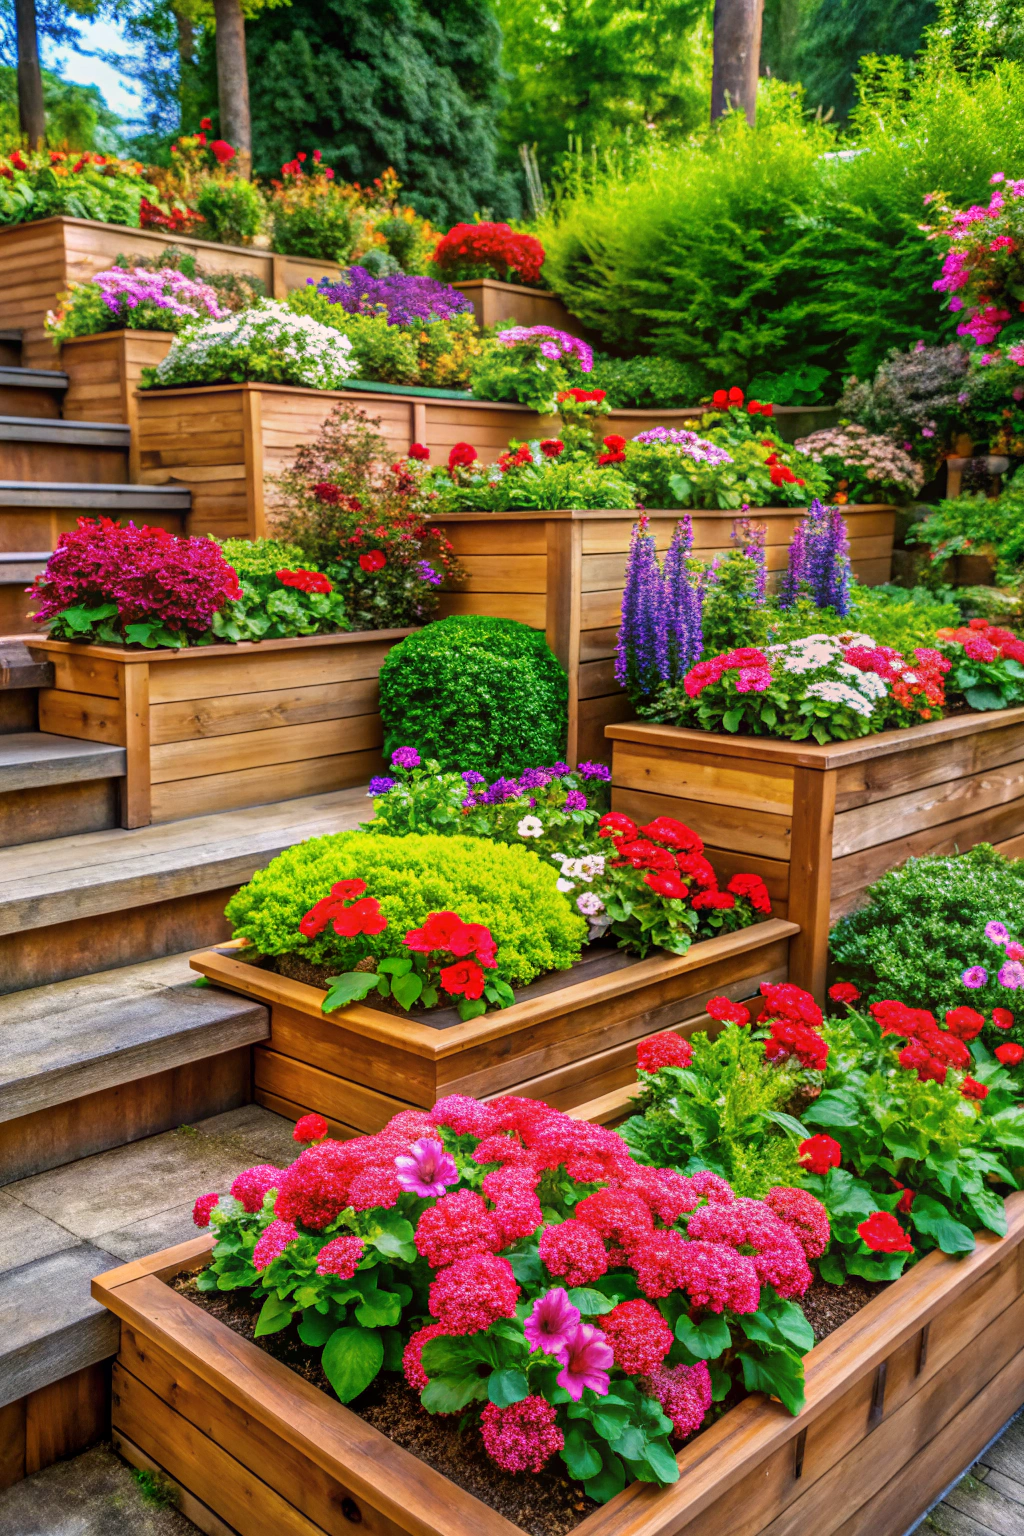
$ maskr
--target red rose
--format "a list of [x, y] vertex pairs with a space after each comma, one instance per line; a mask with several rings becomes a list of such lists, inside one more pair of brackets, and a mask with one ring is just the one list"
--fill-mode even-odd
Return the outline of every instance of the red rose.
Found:
[[429, 460], [430, 454], [429, 448], [420, 443], [412, 443], [408, 451], [408, 457], [420, 461], [425, 461]]
[[540, 448], [545, 457], [551, 458], [555, 458], [561, 455], [564, 450], [564, 444], [561, 440], [555, 439], [544, 439], [540, 441]]
[[948, 1030], [963, 1041], [970, 1041], [980, 1033], [985, 1023], [984, 1016], [968, 1006], [961, 1006], [946, 1012], [945, 1021]]
[[368, 897], [356, 901], [345, 907], [331, 920], [336, 933], [343, 937], [353, 937], [359, 935], [372, 935], [383, 931], [387, 926], [387, 919], [381, 911], [376, 898]]
[[730, 405], [741, 405], [744, 400], [744, 392], [741, 388], [734, 386], [728, 391], [728, 398]]
[[726, 408], [728, 404], [728, 394], [726, 390], [722, 389], [718, 389], [713, 394], [712, 399], [712, 403], [714, 407], [722, 409]]
[[857, 1226], [857, 1232], [867, 1247], [873, 1251], [886, 1253], [913, 1252], [913, 1244], [909, 1237], [892, 1214], [885, 1211], [877, 1211]]
[[1014, 1016], [1011, 1010], [1003, 1008], [994, 1008], [992, 1014], [992, 1022], [995, 1027], [1001, 1029], [1007, 1029], [1012, 1027], [1014, 1020]]
[[448, 466], [450, 471], [459, 466], [468, 466], [474, 463], [477, 458], [476, 450], [470, 445], [464, 442], [458, 442], [451, 449], [448, 458]]
[[236, 150], [228, 143], [222, 139], [218, 139], [211, 142], [209, 146], [219, 164], [225, 164], [232, 160], [236, 154]]
[[297, 1142], [317, 1142], [325, 1138], [328, 1132], [328, 1123], [324, 1117], [316, 1113], [309, 1113], [298, 1119], [293, 1132], [293, 1139]]
[[861, 995], [858, 989], [852, 983], [838, 982], [828, 989], [828, 996], [833, 1001], [850, 1005], [858, 1001]]
[[1008, 1042], [995, 1048], [994, 1054], [997, 1060], [1004, 1066], [1015, 1066], [1024, 1061], [1024, 1046], [1012, 1042]]
[[709, 999], [705, 1010], [711, 1018], [721, 1022], [744, 1026], [750, 1023], [750, 1012], [748, 1008], [725, 997], [720, 996]]
[[381, 550], [372, 550], [364, 554], [361, 554], [358, 558], [359, 565], [365, 572], [372, 573], [382, 569], [386, 564], [386, 558]]
[[442, 988], [451, 995], [462, 995], [471, 1000], [479, 999], [483, 994], [485, 979], [483, 970], [473, 960], [462, 960], [453, 965], [442, 969], [440, 973], [440, 980]]
[[797, 1158], [810, 1173], [825, 1176], [831, 1167], [840, 1167], [842, 1150], [837, 1140], [821, 1132], [799, 1143]]
[[972, 1101], [983, 1101], [989, 1093], [989, 1089], [968, 1075], [964, 1077], [961, 1087], [961, 1095]]
[[657, 894], [670, 899], [684, 899], [689, 893], [689, 889], [686, 883], [676, 874], [647, 872], [644, 877], [645, 884]]

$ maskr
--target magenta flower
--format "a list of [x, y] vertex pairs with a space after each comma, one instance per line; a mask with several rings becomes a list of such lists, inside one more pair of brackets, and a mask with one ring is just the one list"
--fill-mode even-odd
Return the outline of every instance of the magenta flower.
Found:
[[1018, 960], [1010, 960], [999, 969], [998, 980], [1003, 987], [1014, 991], [1024, 985], [1024, 967]]
[[415, 1194], [423, 1198], [440, 1197], [446, 1193], [446, 1187], [459, 1182], [459, 1174], [455, 1161], [439, 1141], [427, 1138], [421, 1138], [411, 1145], [409, 1154], [399, 1154], [395, 1159], [398, 1181], [404, 1191]]
[[578, 1309], [570, 1303], [567, 1291], [561, 1287], [552, 1289], [536, 1301], [531, 1312], [524, 1321], [524, 1333], [532, 1349], [539, 1349], [546, 1354], [555, 1354], [563, 1357], [581, 1321], [581, 1315]]
[[557, 1377], [557, 1384], [565, 1389], [575, 1401], [579, 1401], [585, 1388], [589, 1388], [599, 1395], [607, 1395], [610, 1389], [609, 1372], [614, 1362], [614, 1356], [604, 1334], [595, 1326], [580, 1322], [567, 1341], [561, 1356], [563, 1367]]
[[982, 966], [974, 966], [965, 970], [962, 974], [962, 984], [971, 989], [977, 989], [985, 985], [988, 979], [988, 972]]
[[396, 749], [391, 756], [391, 766], [410, 769], [420, 766], [421, 761], [419, 753], [413, 746], [403, 746]]
[[984, 932], [987, 939], [996, 944], [1004, 945], [1010, 937], [1007, 928], [1001, 923], [997, 921], [990, 921], [985, 926]]

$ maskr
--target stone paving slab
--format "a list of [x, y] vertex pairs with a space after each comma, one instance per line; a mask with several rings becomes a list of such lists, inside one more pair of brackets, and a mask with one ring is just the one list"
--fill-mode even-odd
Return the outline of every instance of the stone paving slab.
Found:
[[0, 1493], [0, 1530], [7, 1536], [198, 1536], [197, 1528], [172, 1506], [162, 1505], [145, 1496], [131, 1469], [105, 1444], [64, 1462], [58, 1462]]

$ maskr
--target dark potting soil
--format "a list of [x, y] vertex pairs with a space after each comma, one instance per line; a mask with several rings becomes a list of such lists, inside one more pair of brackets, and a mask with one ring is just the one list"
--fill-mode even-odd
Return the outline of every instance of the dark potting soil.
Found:
[[[583, 1493], [581, 1486], [558, 1472], [560, 1461], [554, 1460], [543, 1473], [513, 1475], [502, 1471], [488, 1457], [476, 1427], [460, 1428], [461, 1417], [428, 1415], [401, 1375], [383, 1372], [370, 1387], [347, 1407], [379, 1431], [533, 1536], [568, 1536], [598, 1505]], [[319, 1365], [319, 1351], [303, 1344], [292, 1329], [255, 1339], [254, 1334], [261, 1303], [240, 1292], [199, 1292], [192, 1275], [174, 1279], [172, 1288], [329, 1395], [336, 1396]], [[850, 1276], [841, 1287], [830, 1286], [816, 1277], [801, 1303], [819, 1342], [887, 1287]]]

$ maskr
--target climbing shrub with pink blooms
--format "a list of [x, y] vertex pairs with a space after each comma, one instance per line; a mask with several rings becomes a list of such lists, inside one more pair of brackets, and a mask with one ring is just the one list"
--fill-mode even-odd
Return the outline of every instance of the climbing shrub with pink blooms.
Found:
[[[342, 1402], [354, 1401], [381, 1371], [400, 1371], [430, 1413], [468, 1415], [491, 1458], [505, 1471], [537, 1473], [556, 1455], [589, 1496], [604, 1502], [634, 1479], [665, 1486], [679, 1477], [672, 1444], [698, 1431], [716, 1402], [742, 1389], [767, 1391], [795, 1414], [803, 1404], [803, 1357], [814, 1336], [796, 1301], [806, 1290], [827, 1222], [819, 1204], [800, 1190], [773, 1190], [768, 1202], [738, 1197], [723, 1178], [708, 1172], [687, 1176], [637, 1163], [618, 1134], [512, 1095], [484, 1103], [454, 1094], [427, 1111], [403, 1111], [378, 1134], [340, 1142], [316, 1138], [286, 1170], [263, 1165], [240, 1173], [227, 1194], [200, 1195], [194, 1213], [197, 1225], [215, 1230], [212, 1260], [194, 1282], [200, 1291], [249, 1290], [262, 1301], [256, 1337], [294, 1327], [303, 1343], [319, 1350], [324, 1373]], [[313, 1115], [299, 1123], [296, 1136], [324, 1138], [327, 1124]]]

